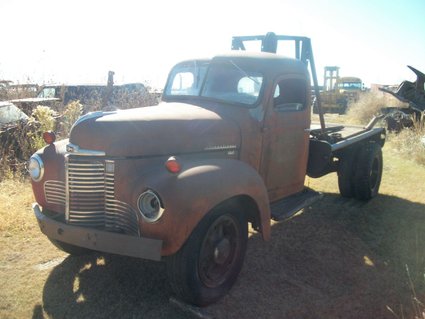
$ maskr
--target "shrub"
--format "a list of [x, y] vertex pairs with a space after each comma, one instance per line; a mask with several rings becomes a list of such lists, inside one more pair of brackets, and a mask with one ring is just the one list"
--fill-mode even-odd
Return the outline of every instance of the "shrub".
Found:
[[[102, 97], [99, 93], [90, 95], [90, 100], [84, 106], [78, 101], [73, 101], [68, 104], [62, 113], [63, 108], [53, 103], [53, 107], [61, 113], [61, 117], [57, 117], [57, 113], [50, 107], [38, 105], [31, 113], [31, 117], [27, 123], [18, 123], [14, 126], [0, 132], [0, 181], [5, 178], [20, 177], [24, 175], [26, 163], [30, 156], [37, 150], [45, 146], [45, 143], [42, 137], [43, 132], [51, 130], [55, 130], [59, 138], [65, 138], [69, 136], [72, 126], [79, 117], [85, 112], [102, 109]], [[158, 104], [160, 97], [160, 92], [152, 92], [147, 85], [144, 90], [140, 91], [122, 90], [113, 96], [114, 104], [109, 108], [121, 108], [123, 109]]]
[[4, 178], [9, 178], [14, 176], [19, 177], [23, 175], [25, 171], [25, 164], [28, 159], [35, 150], [36, 149], [33, 143], [34, 139], [33, 138], [38, 130], [40, 123], [33, 121], [26, 122], [28, 123], [21, 122], [14, 126], [4, 131], [0, 132], [0, 140], [1, 144], [0, 153], [0, 181]]
[[71, 101], [66, 107], [64, 112], [62, 116], [62, 119], [60, 123], [60, 128], [58, 134], [62, 137], [68, 137], [73, 124], [74, 124], [77, 119], [82, 115], [83, 108], [82, 104], [78, 101]]
[[38, 129], [34, 132], [30, 132], [29, 136], [30, 142], [30, 148], [34, 151], [41, 148], [45, 146], [45, 143], [42, 137], [42, 134], [47, 131], [54, 130], [55, 126], [54, 111], [50, 107], [38, 105], [33, 111], [28, 124], [30, 125], [35, 122], [38, 123]]
[[406, 104], [404, 104], [388, 94], [383, 95], [383, 94], [375, 92], [368, 92], [361, 95], [358, 101], [350, 104], [347, 115], [351, 122], [359, 124], [366, 124], [372, 119], [374, 115], [377, 115], [381, 113], [381, 109], [385, 107], [402, 107]]
[[25, 163], [36, 150], [45, 146], [45, 143], [42, 137], [42, 133], [49, 130], [53, 130], [55, 126], [54, 111], [48, 107], [44, 106], [38, 106], [32, 113], [32, 115], [26, 124], [23, 122], [17, 123], [17, 125], [1, 132], [0, 137], [1, 146], [0, 151], [0, 181], [11, 177], [22, 177], [25, 173]]
[[421, 140], [425, 135], [425, 126], [418, 124], [411, 128], [402, 130], [401, 132], [397, 134], [393, 133], [388, 135], [388, 146], [390, 147], [404, 157], [404, 158], [409, 159], [421, 165], [425, 166], [425, 146]]

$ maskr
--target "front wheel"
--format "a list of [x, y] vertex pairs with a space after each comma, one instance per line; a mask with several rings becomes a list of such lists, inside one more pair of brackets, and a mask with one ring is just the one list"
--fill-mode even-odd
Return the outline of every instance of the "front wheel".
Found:
[[176, 254], [167, 258], [167, 269], [172, 288], [179, 297], [185, 301], [198, 306], [205, 306], [215, 302], [227, 293], [233, 285], [242, 267], [247, 243], [247, 222], [242, 212], [236, 208], [223, 207], [212, 212], [203, 219], [194, 230], [186, 242]]

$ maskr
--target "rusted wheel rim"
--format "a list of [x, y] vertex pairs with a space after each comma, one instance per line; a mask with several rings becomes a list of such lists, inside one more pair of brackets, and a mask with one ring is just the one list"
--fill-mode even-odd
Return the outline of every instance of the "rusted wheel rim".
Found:
[[240, 250], [241, 242], [240, 229], [236, 220], [230, 215], [225, 215], [218, 217], [209, 228], [201, 246], [200, 256], [198, 266], [199, 276], [205, 286], [212, 288], [219, 286], [225, 282], [232, 274], [232, 269], [236, 263], [238, 253]]

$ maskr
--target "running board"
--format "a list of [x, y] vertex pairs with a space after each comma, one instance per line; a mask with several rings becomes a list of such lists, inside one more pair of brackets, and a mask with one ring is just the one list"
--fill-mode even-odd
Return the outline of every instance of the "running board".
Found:
[[275, 202], [271, 204], [271, 215], [273, 220], [278, 221], [282, 221], [291, 217], [296, 213], [307, 206], [311, 205], [322, 197], [322, 194], [307, 188], [300, 192], [280, 200]]

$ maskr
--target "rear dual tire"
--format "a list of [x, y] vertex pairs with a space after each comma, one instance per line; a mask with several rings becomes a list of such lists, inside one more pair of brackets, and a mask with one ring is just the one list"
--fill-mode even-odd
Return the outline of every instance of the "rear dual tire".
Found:
[[360, 149], [349, 151], [340, 159], [338, 170], [338, 183], [340, 192], [343, 197], [349, 198], [353, 197], [360, 200], [369, 200], [378, 194], [382, 176], [383, 162], [381, 146], [376, 143], [370, 143]]

